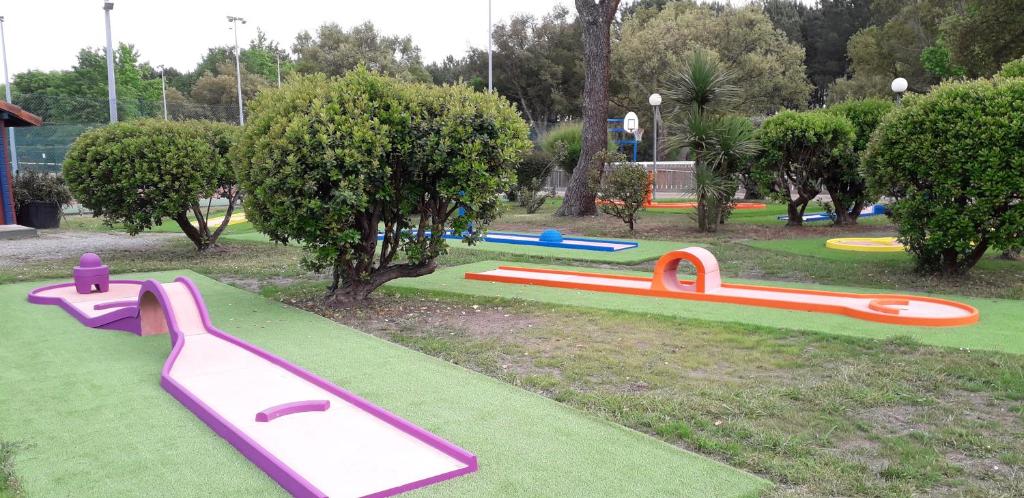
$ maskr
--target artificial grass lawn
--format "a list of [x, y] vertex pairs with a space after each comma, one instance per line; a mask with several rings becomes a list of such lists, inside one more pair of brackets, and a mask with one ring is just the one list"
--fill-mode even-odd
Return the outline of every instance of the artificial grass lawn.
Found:
[[[925, 344], [950, 347], [990, 350], [1024, 354], [1024, 307], [1020, 301], [951, 296], [938, 296], [973, 305], [980, 311], [980, 322], [960, 327], [915, 327], [891, 325], [824, 313], [815, 313], [721, 303], [702, 302], [668, 298], [656, 298], [613, 293], [569, 290], [549, 287], [468, 280], [463, 277], [465, 273], [491, 270], [505, 263], [486, 261], [441, 269], [430, 275], [414, 279], [399, 279], [386, 284], [394, 288], [532, 300], [545, 303], [644, 313], [721, 322], [730, 322], [839, 335], [873, 338], [907, 336]], [[900, 291], [733, 279], [728, 282], [864, 293], [896, 293]], [[594, 272], [649, 276], [649, 273], [586, 269]], [[516, 264], [531, 267], [568, 269], [572, 267], [528, 264]]]
[[[593, 262], [598, 263], [614, 263], [626, 265], [638, 264], [657, 259], [666, 252], [695, 245], [702, 245], [683, 242], [618, 239], [601, 238], [604, 240], [616, 240], [636, 242], [640, 245], [634, 248], [618, 251], [597, 251], [487, 242], [480, 242], [471, 246], [458, 240], [448, 240], [449, 247], [455, 249], [493, 252], [498, 259], [504, 254], [519, 256]], [[230, 226], [222, 237], [233, 240], [269, 242], [269, 237], [255, 230], [249, 222]]]
[[[169, 281], [181, 273], [195, 280], [205, 297], [215, 326], [290, 360], [477, 454], [480, 466], [479, 472], [418, 490], [418, 496], [752, 496], [771, 485], [767, 481], [490, 378], [337, 324], [328, 319], [274, 302], [190, 272], [161, 272], [134, 276]], [[159, 372], [171, 347], [166, 336], [145, 337], [85, 328], [58, 307], [27, 304], [25, 295], [40, 283], [0, 285], [0, 361], [4, 374], [0, 378], [0, 440], [27, 444], [15, 454], [15, 472], [28, 496], [284, 496], [283, 490], [158, 386]]]
[[[747, 245], [763, 249], [842, 262], [867, 262], [900, 263], [913, 264], [913, 257], [907, 252], [891, 252], [893, 253], [847, 251], [832, 249], [825, 247], [826, 240], [837, 237], [790, 239], [766, 240], [759, 240], [745, 241]], [[977, 268], [995, 270], [1020, 268], [1021, 262], [999, 259], [1000, 251], [992, 249], [987, 252], [985, 257], [978, 262]]]

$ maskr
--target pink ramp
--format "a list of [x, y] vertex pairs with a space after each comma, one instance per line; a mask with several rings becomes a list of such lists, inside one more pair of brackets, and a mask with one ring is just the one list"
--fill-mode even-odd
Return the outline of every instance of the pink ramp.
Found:
[[389, 496], [475, 471], [477, 467], [476, 456], [280, 358], [225, 333], [212, 326], [200, 295], [192, 282], [182, 276], [172, 283], [162, 284], [155, 281], [111, 281], [110, 291], [78, 294], [72, 283], [46, 287], [30, 292], [30, 302], [59, 305], [88, 326], [101, 327], [130, 318], [135, 326], [121, 327], [142, 335], [169, 332], [173, 348], [162, 370], [161, 385], [191, 411], [295, 496]]

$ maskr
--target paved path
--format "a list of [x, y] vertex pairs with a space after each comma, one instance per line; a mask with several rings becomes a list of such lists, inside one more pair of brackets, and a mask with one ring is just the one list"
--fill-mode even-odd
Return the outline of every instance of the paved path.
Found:
[[0, 241], [0, 269], [16, 267], [29, 262], [70, 258], [77, 257], [86, 252], [96, 252], [101, 253], [113, 250], [135, 250], [142, 251], [161, 245], [171, 239], [181, 237], [181, 234], [165, 233], [144, 233], [133, 237], [123, 233], [52, 230], [40, 230], [38, 238]]

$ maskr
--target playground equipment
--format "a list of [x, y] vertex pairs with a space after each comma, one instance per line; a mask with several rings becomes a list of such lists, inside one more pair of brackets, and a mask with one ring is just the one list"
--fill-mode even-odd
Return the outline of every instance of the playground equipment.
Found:
[[[745, 305], [844, 315], [859, 319], [898, 325], [933, 326], [959, 326], [977, 322], [979, 318], [978, 310], [969, 305], [932, 297], [891, 294], [863, 294], [722, 283], [718, 263], [713, 254], [698, 246], [665, 253], [657, 262], [652, 277], [643, 277], [546, 269], [501, 266], [494, 270], [465, 274], [465, 279], [555, 287], [560, 288]], [[695, 268], [696, 280], [679, 280], [677, 273], [680, 263], [689, 263]]]
[[[546, 229], [540, 235], [499, 232], [489, 232], [483, 237], [484, 242], [520, 245], [529, 245], [556, 248], [612, 252], [626, 250], [638, 247], [638, 242], [584, 238], [574, 238], [564, 237], [557, 229]], [[449, 230], [445, 232], [444, 238], [458, 240], [462, 239], [463, 235], [455, 233]], [[383, 240], [383, 234], [378, 233], [378, 240]]]
[[[802, 220], [805, 222], [828, 221], [834, 220], [834, 215], [824, 212], [816, 212], [816, 213], [803, 214]], [[885, 206], [883, 205], [877, 204], [860, 210], [859, 218], [876, 216], [885, 214]], [[788, 221], [789, 219], [788, 215], [777, 216], [778, 221]]]
[[31, 303], [58, 305], [88, 327], [127, 331], [140, 335], [170, 334], [172, 347], [161, 373], [160, 385], [194, 414], [293, 495], [305, 497], [390, 496], [478, 470], [475, 455], [283, 359], [212, 327], [205, 303], [193, 282], [183, 276], [168, 284], [152, 280], [112, 280], [96, 254], [83, 254], [73, 282], [47, 286], [32, 291], [27, 298]]
[[[698, 202], [661, 202], [655, 201], [653, 196], [654, 188], [654, 172], [648, 172], [648, 190], [643, 205], [647, 209], [693, 209], [697, 207]], [[767, 207], [765, 203], [749, 202], [738, 202], [733, 204], [733, 209], [745, 210], [752, 209], [764, 209]], [[607, 201], [598, 200], [597, 204], [612, 203], [622, 203], [617, 200]]]
[[860, 238], [854, 237], [828, 239], [825, 246], [830, 249], [860, 252], [891, 253], [905, 252], [905, 247], [894, 237]]

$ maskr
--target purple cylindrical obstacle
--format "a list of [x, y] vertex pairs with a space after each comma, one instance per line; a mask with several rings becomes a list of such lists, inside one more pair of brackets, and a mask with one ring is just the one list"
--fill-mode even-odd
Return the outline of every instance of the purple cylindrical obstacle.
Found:
[[109, 267], [103, 264], [99, 256], [93, 253], [86, 253], [81, 256], [78, 266], [74, 267], [73, 276], [74, 281], [77, 292], [81, 294], [87, 294], [92, 293], [94, 289], [100, 292], [105, 292], [109, 291]]

